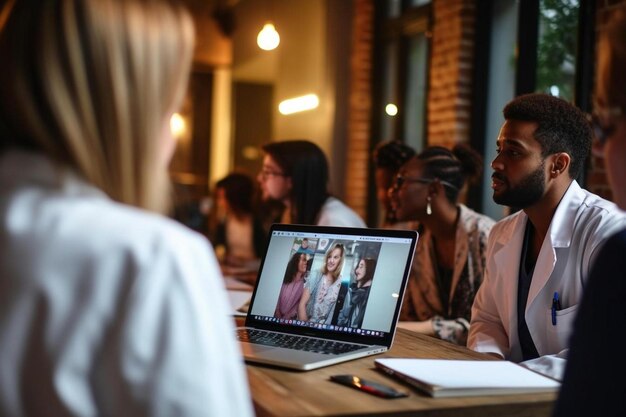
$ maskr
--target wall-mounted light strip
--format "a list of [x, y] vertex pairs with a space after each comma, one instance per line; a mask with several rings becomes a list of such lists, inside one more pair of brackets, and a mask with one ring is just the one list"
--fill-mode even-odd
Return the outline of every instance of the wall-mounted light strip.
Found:
[[319, 97], [315, 94], [309, 94], [302, 96], [293, 98], [282, 101], [279, 105], [279, 112], [284, 115], [315, 109], [319, 106]]

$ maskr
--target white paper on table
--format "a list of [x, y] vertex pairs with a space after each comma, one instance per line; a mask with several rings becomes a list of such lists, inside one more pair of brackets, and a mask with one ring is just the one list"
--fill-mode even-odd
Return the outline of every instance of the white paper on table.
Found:
[[227, 290], [244, 291], [252, 292], [253, 286], [249, 284], [230, 276], [224, 276], [224, 283]]
[[[247, 316], [247, 306], [251, 298], [252, 293], [249, 291], [245, 291], [229, 290], [227, 291], [231, 307], [231, 314], [235, 316]], [[245, 309], [241, 307], [245, 305]]]
[[557, 381], [550, 379], [511, 362], [505, 361], [483, 361], [414, 359], [404, 358], [377, 359], [375, 360], [398, 372], [432, 385], [450, 389], [467, 388], [523, 388], [527, 387], [542, 388], [559, 387], [560, 385]]

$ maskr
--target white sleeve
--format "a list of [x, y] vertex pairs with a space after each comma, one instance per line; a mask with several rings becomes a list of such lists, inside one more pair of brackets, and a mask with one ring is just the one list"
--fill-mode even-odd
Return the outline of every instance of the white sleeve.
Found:
[[562, 382], [566, 366], [568, 349], [565, 349], [558, 354], [552, 355], [546, 355], [530, 360], [522, 362], [520, 364], [534, 371]]
[[495, 294], [495, 284], [493, 281], [493, 276], [497, 276], [497, 265], [494, 261], [493, 252], [494, 242], [497, 231], [492, 230], [488, 243], [486, 255], [487, 263], [485, 270], [483, 281], [477, 293], [472, 306], [471, 319], [467, 344], [468, 348], [479, 352], [490, 353], [495, 353], [506, 359], [509, 355], [509, 340], [502, 322], [502, 318], [498, 310], [498, 306], [502, 299]]
[[[241, 354], [235, 338], [233, 322], [229, 314], [222, 277], [211, 247], [199, 237], [182, 236], [188, 238], [161, 245], [153, 255], [154, 262], [142, 272], [128, 292], [127, 311], [121, 321], [119, 355], [113, 362], [119, 369], [119, 378], [131, 406], [119, 411], [133, 410], [132, 415], [179, 416], [252, 416], [253, 412]], [[114, 412], [110, 415], [121, 415]]]
[[367, 227], [365, 223], [357, 213], [349, 207], [339, 200], [330, 196], [326, 203], [322, 207], [317, 220], [316, 225], [321, 226], [328, 226], [351, 227], [363, 228]]

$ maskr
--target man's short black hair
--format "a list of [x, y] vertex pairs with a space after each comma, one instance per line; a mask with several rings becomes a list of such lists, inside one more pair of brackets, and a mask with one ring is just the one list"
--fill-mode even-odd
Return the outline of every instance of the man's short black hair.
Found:
[[570, 178], [577, 178], [584, 166], [590, 151], [592, 139], [592, 130], [583, 112], [563, 99], [540, 93], [521, 95], [509, 102], [503, 109], [503, 113], [506, 120], [514, 120], [535, 122], [539, 124], [534, 134], [535, 139], [539, 142], [542, 148], [542, 156], [545, 157], [551, 154], [562, 152], [568, 153], [571, 158], [569, 172]]

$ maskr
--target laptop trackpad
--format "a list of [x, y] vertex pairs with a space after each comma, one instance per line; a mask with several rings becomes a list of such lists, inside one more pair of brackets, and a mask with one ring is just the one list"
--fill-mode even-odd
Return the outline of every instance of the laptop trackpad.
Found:
[[254, 357], [255, 355], [260, 353], [270, 351], [268, 350], [276, 349], [275, 347], [249, 343], [240, 343], [240, 347], [242, 351], [243, 355], [247, 357], [250, 356]]

